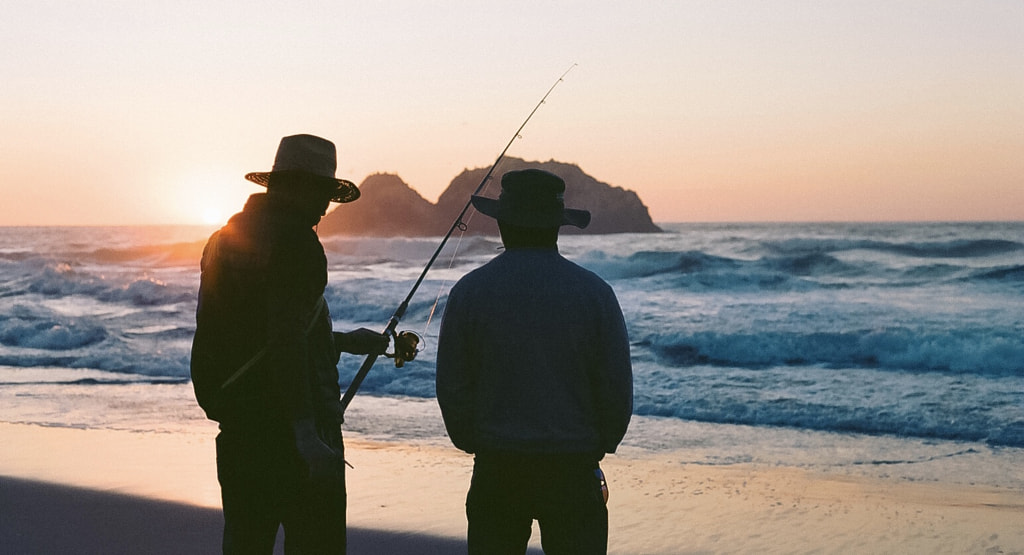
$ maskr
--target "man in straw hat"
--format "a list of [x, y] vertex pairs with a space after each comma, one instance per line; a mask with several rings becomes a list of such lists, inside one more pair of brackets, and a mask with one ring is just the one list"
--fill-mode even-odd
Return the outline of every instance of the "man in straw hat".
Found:
[[505, 251], [458, 281], [449, 294], [438, 341], [436, 395], [453, 445], [476, 456], [466, 505], [469, 553], [525, 553], [534, 519], [540, 524], [542, 546], [547, 554], [583, 554], [607, 552], [607, 487], [598, 463], [606, 453], [613, 453], [627, 430], [632, 410], [632, 374], [628, 339], [622, 313], [611, 287], [596, 275], [561, 257], [556, 246], [560, 225], [583, 227], [589, 225], [590, 212], [563, 207], [564, 182], [558, 176], [535, 168], [504, 173], [500, 198], [472, 197], [475, 209], [497, 220]]
[[326, 256], [314, 229], [331, 202], [354, 202], [360, 194], [353, 182], [336, 178], [336, 148], [332, 142], [308, 134], [282, 138], [272, 171], [246, 174], [245, 178], [268, 189], [249, 197], [242, 211], [211, 236], [203, 252], [196, 331], [191, 356], [192, 379], [197, 399], [209, 418], [221, 423], [217, 443], [217, 463], [224, 515], [223, 553], [272, 553], [279, 524], [284, 526], [287, 553], [344, 553], [346, 537], [346, 497], [337, 364], [341, 352], [364, 354], [384, 352], [389, 342], [384, 335], [365, 329], [332, 334], [331, 321], [323, 296], [327, 282]]

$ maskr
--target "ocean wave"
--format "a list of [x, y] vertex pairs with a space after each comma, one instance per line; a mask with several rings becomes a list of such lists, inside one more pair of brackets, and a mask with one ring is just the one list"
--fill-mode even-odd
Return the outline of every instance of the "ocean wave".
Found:
[[[332, 263], [382, 264], [389, 263], [407, 264], [414, 268], [421, 268], [435, 251], [440, 243], [441, 237], [406, 238], [402, 237], [387, 238], [369, 237], [353, 237], [335, 236], [322, 239], [322, 243], [327, 254]], [[496, 255], [501, 244], [493, 238], [475, 235], [466, 237], [455, 236], [448, 241], [439, 255], [440, 261], [456, 255], [462, 259]]]
[[154, 325], [130, 328], [123, 329], [121, 333], [126, 337], [132, 337], [145, 338], [155, 340], [184, 340], [191, 341], [195, 332], [195, 326], [163, 325], [158, 324]]
[[958, 277], [968, 270], [965, 266], [946, 264], [926, 264], [928, 265], [915, 266], [902, 272], [902, 276], [906, 279], [914, 281], [923, 281], [925, 282], [943, 280]]
[[7, 322], [0, 323], [0, 344], [7, 346], [23, 347], [52, 350], [65, 350], [93, 345], [101, 342], [107, 338], [107, 332], [102, 327], [82, 326], [74, 324], [64, 325], [42, 323], [28, 324]]
[[148, 266], [187, 265], [198, 267], [205, 244], [205, 240], [177, 243], [128, 246], [120, 248], [112, 248], [108, 247], [84, 251], [75, 259], [85, 262], [90, 262], [121, 265], [126, 264], [144, 264]]
[[[120, 373], [153, 376], [187, 376], [190, 344], [194, 328], [190, 310], [167, 310], [150, 307], [109, 312], [101, 301], [82, 309], [78, 300], [72, 305], [59, 298], [52, 308], [30, 300], [9, 305], [0, 314], [0, 365], [25, 368], [34, 367], [54, 367], [103, 370]], [[69, 314], [65, 311], [73, 306], [82, 313]]]
[[1024, 250], [1024, 244], [1013, 241], [994, 239], [978, 239], [974, 240], [957, 240], [942, 242], [892, 244], [880, 249], [908, 256], [927, 258], [963, 258], [984, 257], [1011, 253]]
[[813, 366], [780, 366], [761, 369], [723, 368], [711, 366], [696, 366], [683, 369], [670, 369], [641, 362], [634, 365], [634, 413], [641, 415], [668, 417], [703, 422], [781, 427], [837, 432], [986, 442], [993, 445], [1024, 447], [1024, 406], [1018, 378], [949, 373], [940, 375], [905, 371], [898, 372], [861, 368], [830, 369]]
[[29, 310], [25, 307], [16, 307], [13, 315], [0, 315], [0, 344], [9, 347], [19, 347], [57, 351], [77, 349], [101, 343], [108, 337], [108, 333], [104, 327], [94, 324], [48, 318], [25, 317]]
[[30, 249], [0, 249], [0, 261], [8, 261], [19, 262], [38, 257], [38, 255]]
[[910, 257], [927, 258], [965, 258], [984, 257], [1018, 252], [1024, 250], [1024, 243], [1000, 239], [959, 239], [947, 241], [897, 242], [860, 239], [840, 239], [794, 238], [780, 241], [767, 241], [762, 245], [767, 249], [778, 253], [803, 255], [808, 254], [833, 253], [858, 250], [878, 251]]
[[61, 339], [57, 339], [52, 336], [44, 337], [34, 336], [40, 342], [38, 347], [27, 345], [19, 345], [17, 349], [12, 349], [10, 345], [2, 344], [5, 348], [0, 351], [0, 365], [21, 368], [61, 367], [62, 368], [100, 370], [127, 375], [138, 376], [187, 378], [189, 374], [189, 354], [187, 348], [172, 348], [155, 351], [144, 348], [135, 348], [127, 345], [99, 347], [110, 341], [109, 336], [97, 343], [83, 344], [71, 349], [64, 349], [73, 345]]
[[833, 367], [876, 368], [899, 370], [965, 372], [975, 374], [1024, 376], [1024, 343], [1014, 331], [971, 330], [963, 329], [942, 333], [919, 333], [903, 328], [843, 332], [816, 332], [808, 333], [773, 331], [754, 333], [728, 333], [709, 331], [648, 336], [637, 342], [638, 346], [650, 348], [662, 363], [676, 367], [707, 364], [721, 367], [764, 368], [780, 365], [822, 365]]
[[625, 257], [608, 256], [599, 252], [590, 252], [576, 261], [607, 280], [647, 283], [656, 288], [667, 288], [701, 290], [758, 290], [803, 289], [814, 286], [786, 267], [787, 263], [776, 261], [750, 261], [712, 255], [697, 251], [675, 252], [654, 252], [644, 251]]
[[590, 251], [582, 256], [578, 262], [607, 279], [622, 279], [641, 278], [665, 274], [689, 274], [712, 271], [733, 270], [740, 265], [739, 261], [695, 251], [678, 252], [646, 251], [637, 252], [626, 257], [609, 256], [602, 251]]
[[1007, 266], [983, 270], [976, 273], [971, 277], [974, 279], [989, 281], [1024, 282], [1024, 265], [1015, 265], [1013, 266]]
[[825, 254], [804, 254], [793, 256], [779, 256], [750, 260], [718, 256], [696, 251], [681, 252], [642, 252], [626, 257], [614, 257], [592, 252], [576, 261], [609, 281], [657, 280], [650, 284], [657, 288], [673, 288], [704, 291], [753, 291], [760, 290], [783, 291], [799, 291], [817, 288], [831, 288], [852, 286], [857, 279], [868, 275], [868, 271]]
[[759, 261], [759, 265], [770, 267], [795, 276], [821, 276], [825, 275], [836, 276], [860, 276], [868, 273], [865, 268], [841, 261], [835, 257], [822, 253], [811, 253], [794, 256], [764, 259]]
[[[805, 291], [813, 289], [905, 287], [909, 285], [938, 284], [954, 281], [980, 282], [1001, 281], [1013, 283], [1024, 281], [1024, 266], [1016, 265], [981, 267], [974, 265], [947, 263], [914, 264], [909, 261], [892, 261], [888, 264], [869, 259], [841, 258], [826, 249], [819, 251], [812, 248], [812, 252], [794, 252], [750, 259], [719, 256], [697, 251], [674, 252], [644, 251], [627, 256], [614, 256], [598, 251], [591, 251], [577, 258], [576, 262], [610, 281], [646, 281], [649, 285], [659, 288], [672, 287], [682, 289], [716, 291]], [[944, 248], [936, 248], [933, 252], [941, 252]]]
[[97, 295], [98, 300], [109, 302], [125, 302], [138, 306], [155, 306], [180, 303], [181, 302], [194, 302], [196, 293], [189, 288], [174, 287], [160, 280], [149, 277], [142, 277], [120, 286], [113, 286], [104, 290]]
[[139, 306], [155, 306], [194, 301], [196, 292], [192, 287], [170, 284], [150, 276], [128, 274], [122, 278], [94, 274], [78, 264], [35, 260], [26, 263], [23, 271], [7, 272], [21, 276], [16, 280], [7, 280], [5, 296], [34, 293], [48, 297], [69, 297], [77, 295], [91, 297], [104, 302], [129, 304]]
[[1024, 421], [1006, 422], [986, 414], [961, 411], [954, 415], [946, 414], [923, 415], [910, 410], [902, 411], [894, 407], [881, 411], [877, 407], [815, 403], [797, 399], [780, 399], [770, 402], [755, 404], [741, 401], [714, 403], [689, 398], [682, 402], [647, 401], [642, 398], [637, 401], [635, 415], [668, 417], [701, 422], [755, 426], [764, 426], [871, 435], [881, 435], [979, 442], [1008, 447], [1024, 447]]
[[183, 349], [168, 349], [161, 352], [155, 352], [145, 349], [121, 348], [103, 352], [89, 353], [75, 358], [66, 366], [70, 368], [95, 369], [118, 373], [152, 376], [186, 377], [190, 376], [190, 354], [187, 348]]

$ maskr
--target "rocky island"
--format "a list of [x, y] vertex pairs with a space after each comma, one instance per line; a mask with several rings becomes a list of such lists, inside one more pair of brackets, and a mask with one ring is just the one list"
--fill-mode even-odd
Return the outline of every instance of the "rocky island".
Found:
[[[317, 231], [325, 235], [337, 234], [384, 237], [395, 236], [440, 236], [445, 234], [490, 168], [465, 169], [455, 178], [434, 204], [425, 199], [395, 174], [379, 173], [368, 176], [360, 185], [361, 197], [356, 203], [340, 205], [321, 220]], [[662, 231], [652, 221], [647, 208], [635, 192], [601, 182], [583, 172], [577, 165], [553, 161], [531, 162], [516, 158], [506, 158], [482, 194], [496, 198], [500, 192], [499, 178], [504, 172], [529, 167], [544, 169], [562, 177], [568, 187], [564, 199], [569, 207], [589, 210], [592, 214], [591, 224], [583, 231], [568, 225], [562, 228], [562, 233], [606, 234], [611, 233], [649, 233]], [[491, 218], [473, 217], [466, 233], [497, 235], [497, 225]]]

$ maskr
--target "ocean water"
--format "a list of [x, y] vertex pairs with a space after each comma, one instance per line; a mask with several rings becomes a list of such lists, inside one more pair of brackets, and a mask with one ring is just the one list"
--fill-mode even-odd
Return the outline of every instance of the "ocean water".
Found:
[[[954, 459], [969, 467], [974, 456], [996, 457], [1019, 469], [1024, 447], [1024, 223], [791, 224], [666, 224], [661, 234], [562, 237], [561, 253], [609, 280], [620, 299], [631, 338], [635, 380], [635, 420], [623, 446], [643, 450], [681, 450], [690, 461], [710, 464], [753, 461], [885, 466]], [[0, 421], [66, 426], [164, 430], [196, 420], [187, 372], [201, 251], [211, 227], [40, 228], [0, 228]], [[425, 336], [424, 352], [400, 370], [381, 358], [364, 383], [346, 422], [355, 431], [382, 438], [444, 440], [433, 397], [434, 343], [448, 288], [462, 275], [500, 252], [496, 238], [454, 236], [420, 288], [400, 326]], [[382, 329], [436, 247], [438, 238], [324, 238], [331, 273], [327, 297], [336, 329]], [[340, 367], [345, 386], [363, 359], [345, 355]]]

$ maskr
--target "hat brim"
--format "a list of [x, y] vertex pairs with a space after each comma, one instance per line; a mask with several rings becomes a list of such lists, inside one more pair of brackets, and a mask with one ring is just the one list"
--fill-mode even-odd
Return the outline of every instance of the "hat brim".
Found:
[[268, 187], [271, 175], [302, 175], [323, 183], [334, 188], [330, 201], [338, 203], [347, 203], [357, 200], [360, 196], [360, 192], [357, 186], [352, 182], [347, 180], [322, 176], [306, 172], [292, 171], [279, 171], [277, 172], [252, 172], [245, 175], [245, 179], [264, 187]]
[[475, 195], [471, 197], [472, 205], [481, 213], [497, 220], [525, 227], [538, 228], [560, 227], [564, 225], [570, 225], [582, 229], [589, 225], [591, 218], [591, 213], [585, 210], [565, 208], [561, 212], [543, 213], [504, 210], [499, 200]]

